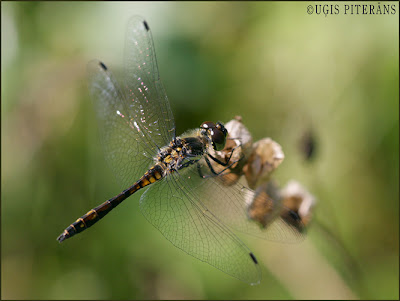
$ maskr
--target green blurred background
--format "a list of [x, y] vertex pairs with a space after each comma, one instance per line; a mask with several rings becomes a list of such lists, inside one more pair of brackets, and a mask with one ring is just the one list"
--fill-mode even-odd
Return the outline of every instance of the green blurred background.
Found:
[[[399, 7], [397, 2], [379, 2], [395, 6], [395, 15], [344, 15], [344, 3], [339, 3], [339, 15], [307, 14], [308, 3], [238, 2], [143, 3], [93, 2], [1, 2], [1, 132], [2, 136], [1, 169], [1, 274], [2, 299], [219, 299], [356, 298], [399, 298]], [[252, 287], [188, 256], [170, 243], [143, 218], [138, 207], [139, 194], [134, 196], [96, 226], [61, 245], [55, 239], [74, 219], [121, 191], [104, 160], [97, 134], [97, 126], [86, 84], [86, 64], [92, 58], [102, 59], [113, 71], [121, 70], [125, 28], [128, 18], [137, 13], [147, 20], [152, 30], [162, 79], [174, 113], [178, 133], [197, 126], [205, 120], [227, 121], [240, 114], [255, 140], [269, 136], [282, 145], [286, 158], [275, 174], [275, 179], [282, 185], [292, 178], [301, 182], [318, 200], [308, 238], [299, 245], [279, 244], [239, 235], [257, 256], [262, 266], [263, 279], [260, 285]], [[301, 136], [308, 131], [313, 132], [317, 148], [313, 161], [305, 161], [298, 147]]]

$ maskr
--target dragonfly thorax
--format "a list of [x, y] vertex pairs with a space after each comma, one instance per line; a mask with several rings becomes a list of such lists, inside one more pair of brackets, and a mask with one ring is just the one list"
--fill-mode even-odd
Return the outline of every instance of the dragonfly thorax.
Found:
[[179, 137], [175, 138], [168, 146], [162, 149], [159, 153], [157, 157], [157, 163], [164, 165], [164, 170], [176, 171], [186, 166], [192, 161], [202, 156], [205, 152], [208, 145], [208, 141], [200, 135], [197, 136], [181, 138]]
[[226, 137], [228, 133], [223, 124], [219, 122], [215, 123], [208, 121], [201, 123], [200, 130], [190, 133], [192, 134], [187, 137], [182, 138], [178, 137], [171, 141], [169, 145], [160, 151], [157, 157], [157, 163], [162, 164], [165, 171], [176, 171], [189, 165], [195, 162], [206, 153], [208, 149], [212, 147], [216, 151], [221, 150], [225, 147]]

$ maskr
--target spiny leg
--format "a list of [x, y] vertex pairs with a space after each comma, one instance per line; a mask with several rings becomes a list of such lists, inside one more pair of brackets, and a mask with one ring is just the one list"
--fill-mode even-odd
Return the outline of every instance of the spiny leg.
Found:
[[[233, 153], [237, 147], [242, 146], [240, 145], [236, 145], [238, 146], [234, 147], [230, 153], [229, 158], [227, 158], [225, 163], [218, 159], [214, 157], [210, 154], [207, 154], [212, 160], [220, 165], [224, 166], [224, 167], [228, 166], [233, 154]], [[244, 156], [242, 155], [238, 160], [233, 163], [235, 163], [241, 160]], [[231, 164], [230, 164], [231, 167], [233, 165]]]
[[188, 160], [188, 161], [180, 165], [178, 169], [179, 170], [183, 168], [187, 167], [193, 164], [198, 162], [201, 159], [191, 159], [193, 160]]
[[224, 168], [224, 169], [219, 172], [216, 172], [213, 168], [208, 158], [205, 156], [204, 158], [206, 162], [208, 167], [212, 173], [214, 175], [203, 175], [202, 171], [201, 170], [200, 164], [197, 165], [198, 172], [200, 176], [201, 177], [205, 179], [206, 178], [222, 175], [221, 174], [228, 169], [233, 165], [239, 161], [240, 159], [233, 162], [229, 165]]

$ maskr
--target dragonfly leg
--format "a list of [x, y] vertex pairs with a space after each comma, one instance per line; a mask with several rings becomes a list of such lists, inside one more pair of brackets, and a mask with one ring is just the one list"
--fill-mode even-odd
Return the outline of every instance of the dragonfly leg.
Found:
[[[229, 158], [226, 159], [226, 162], [222, 162], [222, 161], [216, 158], [210, 154], [207, 154], [212, 160], [221, 165], [225, 167], [227, 166], [229, 166], [227, 165], [232, 166], [232, 164], [229, 165], [229, 163], [230, 159], [231, 160], [233, 153], [238, 146], [241, 146], [239, 145], [235, 147], [234, 147], [230, 153]], [[241, 157], [241, 158], [234, 162], [235, 163], [239, 161], [243, 158], [243, 154]]]
[[202, 173], [199, 163], [197, 166], [199, 175], [203, 178], [207, 178], [221, 175], [222, 173], [228, 169], [233, 165], [239, 161], [240, 159], [233, 162], [227, 166], [222, 170], [220, 172], [216, 172], [213, 168], [211, 164], [211, 163], [207, 157], [206, 155], [204, 158], [209, 168], [213, 175], [205, 175]]
[[198, 162], [200, 159], [196, 159], [192, 160], [189, 160], [186, 162], [180, 165], [181, 166], [177, 169], [179, 170], [183, 168], [187, 167], [193, 164]]

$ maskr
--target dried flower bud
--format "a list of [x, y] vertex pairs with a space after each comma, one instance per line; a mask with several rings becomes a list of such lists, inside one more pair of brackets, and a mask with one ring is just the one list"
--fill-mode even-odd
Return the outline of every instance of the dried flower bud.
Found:
[[[316, 201], [314, 196], [307, 191], [301, 184], [293, 180], [288, 182], [286, 186], [281, 190], [282, 204], [287, 208], [296, 213], [300, 218], [304, 226], [308, 225], [311, 219], [312, 215], [312, 210], [315, 205]], [[285, 218], [285, 214], [284, 212], [282, 218]], [[287, 220], [290, 222], [290, 219]]]
[[279, 202], [279, 198], [277, 194], [277, 188], [275, 184], [271, 181], [258, 186], [254, 193], [249, 200], [246, 200], [248, 204], [248, 214], [251, 219], [257, 221], [263, 227], [265, 227], [280, 214], [281, 210], [281, 203]]
[[269, 138], [264, 138], [254, 143], [253, 147], [253, 151], [243, 169], [246, 179], [250, 188], [254, 189], [260, 184], [264, 182], [268, 182], [271, 173], [280, 165], [284, 158], [284, 154], [280, 145], [276, 142]]

